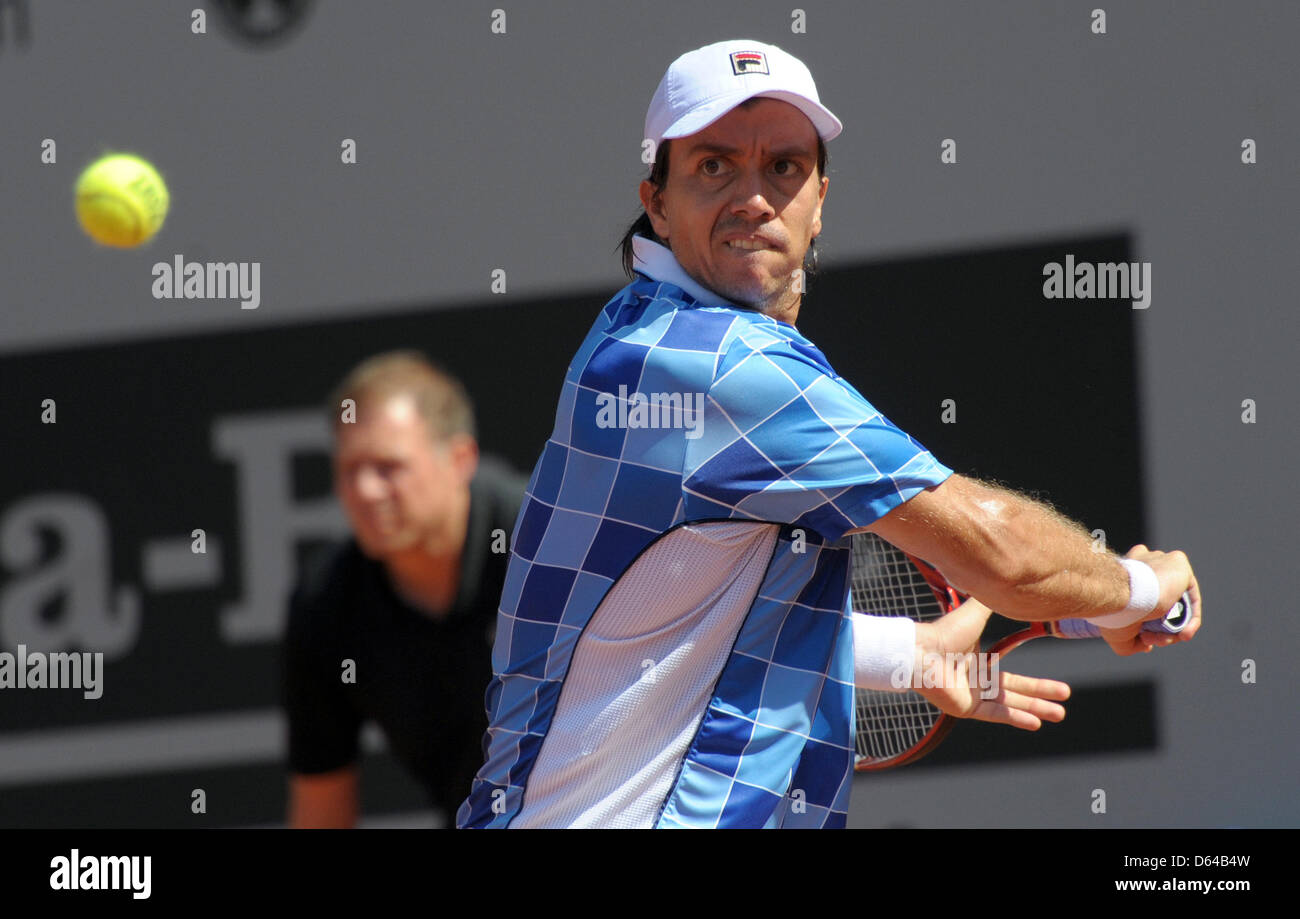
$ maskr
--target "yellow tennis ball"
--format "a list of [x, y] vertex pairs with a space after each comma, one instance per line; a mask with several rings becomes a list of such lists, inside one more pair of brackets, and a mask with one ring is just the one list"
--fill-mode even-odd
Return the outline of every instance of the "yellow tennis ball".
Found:
[[137, 246], [149, 240], [162, 226], [169, 207], [169, 194], [161, 176], [148, 162], [131, 154], [111, 154], [91, 164], [80, 176], [76, 185], [76, 212], [82, 227], [93, 239], [105, 245], [127, 248]]

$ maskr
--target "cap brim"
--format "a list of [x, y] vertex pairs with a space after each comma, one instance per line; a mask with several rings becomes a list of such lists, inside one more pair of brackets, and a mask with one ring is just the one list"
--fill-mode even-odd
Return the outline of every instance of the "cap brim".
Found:
[[811, 122], [823, 141], [829, 141], [842, 132], [842, 123], [828, 109], [800, 95], [784, 90], [741, 92], [721, 97], [688, 113], [668, 128], [663, 135], [664, 140], [689, 136], [703, 130], [724, 116], [741, 103], [751, 98], [759, 97], [774, 98], [788, 103], [799, 109]]

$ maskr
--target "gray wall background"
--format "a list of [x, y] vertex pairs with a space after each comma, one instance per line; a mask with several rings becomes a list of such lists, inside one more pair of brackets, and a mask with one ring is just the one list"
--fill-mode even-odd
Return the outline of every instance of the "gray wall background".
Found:
[[[275, 49], [241, 45], [210, 14], [207, 35], [193, 35], [185, 4], [30, 2], [30, 39], [17, 40], [13, 3], [0, 4], [0, 190], [0, 357], [53, 347], [272, 325], [470, 300], [491, 303], [623, 283], [612, 247], [637, 208], [643, 111], [666, 64], [683, 51], [729, 37], [775, 42], [809, 63], [824, 101], [846, 124], [833, 143], [822, 252], [828, 265], [1097, 231], [1128, 230], [1154, 278], [1151, 309], [1138, 314], [1151, 544], [1189, 552], [1208, 598], [1207, 627], [1192, 645], [1133, 661], [1078, 647], [1051, 654], [1052, 676], [1074, 681], [1155, 673], [1163, 686], [1160, 754], [1005, 767], [949, 768], [861, 779], [855, 789], [853, 825], [1292, 826], [1300, 824], [1294, 679], [1300, 635], [1288, 588], [1296, 556], [1296, 289], [1299, 196], [1296, 38], [1300, 7], [1290, 2], [807, 3], [807, 34], [790, 34], [791, 6], [768, 3], [663, 3], [636, 8], [585, 1], [506, 4], [507, 34], [490, 33], [491, 3], [317, 3], [299, 31]], [[147, 248], [127, 253], [93, 247], [74, 222], [71, 186], [82, 166], [106, 149], [131, 149], [151, 158], [169, 182], [174, 204], [162, 236]], [[262, 307], [242, 312], [233, 301], [152, 300], [150, 265], [179, 253], [192, 260], [253, 260], [262, 263]], [[358, 141], [359, 164], [339, 164], [341, 139]], [[957, 139], [959, 164], [939, 163], [941, 139]], [[1109, 814], [1089, 813], [1090, 791], [1108, 791]], [[1106, 9], [1108, 35], [1090, 33], [1090, 9]], [[492, 269], [508, 271], [509, 293], [489, 293]], [[1259, 164], [1240, 163], [1240, 142], [1258, 142]], [[58, 142], [58, 164], [39, 163], [44, 138]], [[1258, 424], [1241, 423], [1241, 401], [1257, 401]], [[1241, 683], [1244, 658], [1257, 662], [1258, 683]], [[5, 444], [3, 465], [23, 462], [17, 444]], [[1061, 369], [1084, 376], [1101, 372], [1084, 361]], [[1105, 442], [1078, 446], [1106, 462]]]

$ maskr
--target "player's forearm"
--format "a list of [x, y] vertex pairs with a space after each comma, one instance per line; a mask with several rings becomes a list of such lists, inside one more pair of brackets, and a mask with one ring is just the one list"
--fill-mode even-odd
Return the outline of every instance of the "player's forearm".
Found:
[[1098, 552], [1085, 529], [1044, 505], [1010, 491], [984, 486], [991, 494], [976, 506], [982, 537], [973, 543], [972, 563], [959, 570], [956, 583], [970, 582], [970, 593], [1004, 615], [1027, 620], [1037, 620], [1095, 616], [1122, 610], [1129, 601], [1129, 578], [1125, 570], [1110, 552]]
[[1112, 554], [1095, 552], [1087, 531], [1049, 507], [1007, 489], [955, 475], [941, 485], [915, 497], [870, 528], [899, 547], [935, 564], [953, 584], [1003, 614], [1026, 621], [1102, 615], [1125, 608], [1129, 597], [1128, 575]]

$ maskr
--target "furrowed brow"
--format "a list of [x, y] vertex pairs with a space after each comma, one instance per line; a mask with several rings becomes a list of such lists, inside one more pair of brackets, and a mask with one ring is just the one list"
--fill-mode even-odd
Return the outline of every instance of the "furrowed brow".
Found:
[[[699, 142], [688, 149], [686, 156], [693, 157], [703, 154], [717, 154], [733, 156], [743, 152], [738, 148], [707, 142]], [[798, 145], [778, 148], [769, 151], [769, 156], [784, 158], [798, 158], [811, 159], [815, 157], [815, 152]]]

